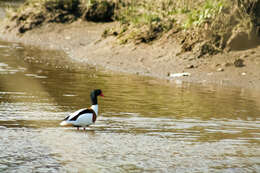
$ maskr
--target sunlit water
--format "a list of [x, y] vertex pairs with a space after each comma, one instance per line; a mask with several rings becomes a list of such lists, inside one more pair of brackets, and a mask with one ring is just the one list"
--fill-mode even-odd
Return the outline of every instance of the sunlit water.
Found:
[[[155, 172], [260, 172], [260, 98], [257, 92], [231, 88], [206, 87], [186, 84], [176, 85], [166, 81], [161, 81], [151, 78], [136, 76], [115, 74], [84, 65], [70, 62], [63, 53], [23, 47], [17, 44], [0, 42], [0, 172]], [[59, 123], [67, 114], [76, 110], [90, 105], [89, 94], [93, 88], [101, 88], [105, 94], [105, 98], [99, 98], [100, 114], [95, 125], [90, 126], [86, 131], [60, 127]], [[65, 63], [73, 63], [70, 67]]]
[[[41, 50], [26, 47], [13, 43], [0, 42], [0, 172], [102, 172], [204, 172], [232, 173], [237, 172], [260, 172], [260, 94], [255, 91], [249, 91], [237, 88], [222, 88], [214, 86], [200, 86], [187, 84], [177, 85], [169, 81], [165, 81], [139, 76], [116, 74], [82, 64], [73, 63], [61, 52]], [[89, 127], [86, 131], [60, 127], [59, 122], [68, 114], [78, 109], [90, 106], [89, 93], [95, 88], [102, 88], [105, 98], [99, 98], [100, 112], [96, 124]]]

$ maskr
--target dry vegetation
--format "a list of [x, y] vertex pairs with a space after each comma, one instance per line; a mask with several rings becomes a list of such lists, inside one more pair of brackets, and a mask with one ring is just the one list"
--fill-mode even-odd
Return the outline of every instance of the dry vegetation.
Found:
[[23, 33], [29, 30], [31, 30], [44, 24], [45, 23], [69, 23], [74, 21], [80, 18], [91, 21], [98, 22], [103, 22], [112, 21], [112, 17], [114, 14], [114, 3], [106, 1], [82, 0], [27, 0], [21, 7], [15, 10], [10, 8], [7, 12], [8, 18], [10, 21], [6, 28], [11, 30], [17, 28], [19, 33]]
[[118, 21], [120, 25], [114, 28], [108, 28], [103, 32], [103, 37], [116, 36], [121, 44], [132, 42], [137, 44], [141, 42], [148, 43], [159, 38], [166, 33], [179, 38], [183, 48], [183, 52], [195, 50], [200, 52], [199, 57], [208, 54], [215, 54], [226, 48], [236, 49], [240, 45], [236, 45], [237, 40], [247, 41], [249, 47], [254, 44], [258, 44], [260, 17], [260, 0], [236, 0], [234, 1], [224, 0], [134, 0], [28, 0], [22, 7], [17, 10], [8, 10], [10, 23], [6, 26], [7, 30], [18, 29], [18, 32], [23, 33], [34, 28], [50, 22], [64, 23], [68, 22], [72, 22], [80, 18], [84, 20], [99, 22], [103, 22]]
[[115, 20], [118, 20], [121, 24], [119, 28], [110, 29], [106, 30], [104, 35], [116, 35], [119, 39], [121, 43], [133, 42], [137, 43], [144, 42], [150, 42], [160, 37], [165, 33], [174, 33], [171, 35], [181, 38], [181, 42], [184, 51], [192, 51], [195, 47], [196, 51], [200, 51], [199, 57], [208, 54], [215, 54], [221, 51], [226, 47], [230, 48], [239, 49], [239, 45], [235, 45], [240, 38], [242, 42], [248, 42], [248, 47], [257, 44], [259, 34], [258, 27], [260, 21], [257, 21], [260, 17], [259, 13], [260, 9], [260, 0], [238, 0], [234, 1], [222, 0], [174, 0], [160, 0], [156, 1], [152, 0], [143, 0], [141, 1], [132, 1], [121, 3], [118, 10], [115, 14]]

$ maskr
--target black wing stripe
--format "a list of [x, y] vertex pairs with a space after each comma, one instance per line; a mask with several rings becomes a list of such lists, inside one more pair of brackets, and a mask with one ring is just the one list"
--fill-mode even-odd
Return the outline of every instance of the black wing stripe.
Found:
[[72, 121], [76, 121], [80, 115], [87, 113], [95, 113], [93, 109], [86, 109], [82, 111], [78, 113], [79, 114], [75, 116], [71, 119], [69, 120]]
[[67, 116], [64, 120], [64, 121], [68, 120], [70, 116]]

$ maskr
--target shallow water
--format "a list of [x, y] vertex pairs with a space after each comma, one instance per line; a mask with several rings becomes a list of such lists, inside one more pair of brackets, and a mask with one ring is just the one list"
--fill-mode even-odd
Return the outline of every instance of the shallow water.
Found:
[[[62, 53], [57, 51], [48, 51], [0, 41], [0, 172], [91, 172], [188, 172], [217, 172], [222, 173], [239, 172], [260, 172], [260, 96], [259, 92], [235, 88], [223, 88], [215, 86], [203, 86], [187, 84], [177, 85], [167, 81], [132, 75], [117, 74], [85, 65], [72, 62]], [[89, 127], [86, 131], [60, 127], [59, 122], [68, 114], [76, 110], [90, 105], [89, 94], [95, 88], [102, 88], [106, 98], [99, 98], [100, 112], [96, 124]], [[13, 5], [17, 4], [0, 0], [0, 6]], [[0, 7], [0, 18], [4, 16], [4, 12]]]
[[[221, 172], [260, 172], [260, 98], [257, 92], [234, 88], [222, 88], [214, 86], [202, 86], [187, 84], [177, 85], [170, 82], [141, 76], [117, 74], [87, 66], [73, 63], [61, 52], [40, 50], [11, 43], [0, 42], [0, 172]], [[68, 114], [76, 110], [90, 105], [89, 94], [93, 88], [102, 88], [105, 97], [99, 99], [100, 111], [96, 124], [89, 127], [86, 131], [60, 127], [59, 122]], [[64, 65], [71, 62], [72, 66]]]

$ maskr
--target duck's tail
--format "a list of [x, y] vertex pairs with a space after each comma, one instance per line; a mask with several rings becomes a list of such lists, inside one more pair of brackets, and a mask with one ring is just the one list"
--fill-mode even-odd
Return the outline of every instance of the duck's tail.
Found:
[[73, 124], [72, 124], [67, 121], [63, 121], [59, 124], [62, 126], [73, 126]]

